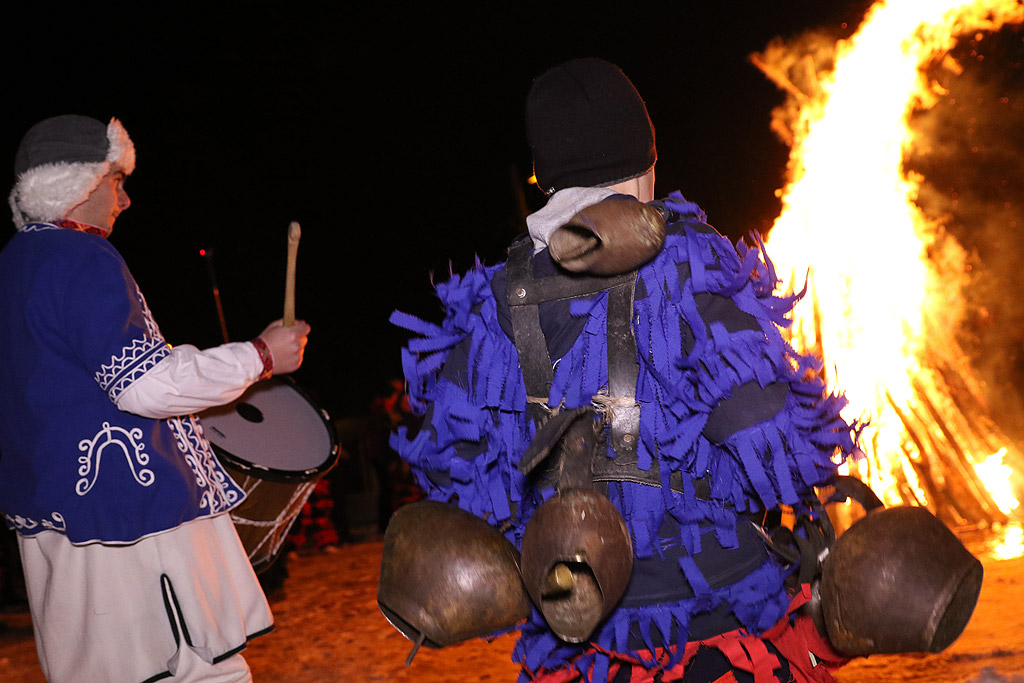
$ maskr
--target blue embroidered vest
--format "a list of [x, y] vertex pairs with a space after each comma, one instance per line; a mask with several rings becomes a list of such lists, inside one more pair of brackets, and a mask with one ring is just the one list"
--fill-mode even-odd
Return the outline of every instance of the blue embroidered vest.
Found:
[[39, 223], [22, 227], [0, 255], [0, 477], [0, 507], [9, 525], [28, 535], [49, 529], [66, 534], [73, 543], [93, 542], [128, 543], [200, 517], [221, 513], [242, 501], [244, 493], [217, 462], [195, 415], [156, 420], [119, 411], [113, 401], [170, 351], [121, 255], [102, 237]]

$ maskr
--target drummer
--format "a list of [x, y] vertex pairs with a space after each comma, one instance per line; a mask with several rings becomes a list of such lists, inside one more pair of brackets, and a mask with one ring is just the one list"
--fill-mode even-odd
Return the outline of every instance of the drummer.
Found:
[[249, 639], [272, 629], [272, 614], [227, 513], [245, 497], [215, 458], [193, 412], [232, 401], [257, 380], [296, 370], [302, 361], [309, 325], [272, 323], [254, 340], [204, 349], [166, 343], [121, 255], [107, 240], [117, 217], [131, 203], [123, 185], [135, 166], [135, 146], [121, 123], [68, 114], [45, 120], [28, 129], [17, 150], [10, 202], [17, 231], [0, 257], [0, 394], [0, 509], [18, 534], [40, 664], [48, 681], [251, 681], [251, 673], [240, 653]]

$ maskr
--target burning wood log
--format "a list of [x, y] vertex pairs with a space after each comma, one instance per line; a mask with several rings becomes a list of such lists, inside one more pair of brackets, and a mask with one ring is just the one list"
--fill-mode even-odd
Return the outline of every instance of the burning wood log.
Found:
[[[928, 432], [928, 426], [924, 424], [913, 411], [901, 408], [887, 391], [887, 400], [901, 421], [908, 437], [918, 452], [918, 458], [910, 457], [908, 447], [904, 445], [903, 450], [918, 476], [924, 488], [934, 513], [944, 520], [958, 525], [966, 523], [975, 524], [984, 521], [984, 514], [979, 506], [960, 503], [965, 494], [957, 491], [957, 485], [947, 486], [946, 467], [941, 464], [941, 454], [945, 449], [935, 441]], [[915, 495], [914, 500], [917, 504], [923, 504]]]
[[[802, 103], [810, 102], [811, 97], [806, 93], [795, 85], [789, 77], [781, 70], [766, 62], [760, 54], [751, 54], [749, 57], [750, 62], [767, 76], [777, 86], [790, 94]], [[810, 69], [813, 71], [813, 64]]]
[[972, 416], [967, 425], [979, 442], [983, 444], [981, 451], [990, 454], [1006, 447], [1006, 458], [1015, 471], [1024, 471], [1024, 456], [1018, 449], [1011, 447], [1012, 441], [998, 426], [991, 417], [992, 412], [986, 401], [982, 398], [983, 392], [971, 379], [970, 373], [963, 372], [954, 367], [952, 362], [935, 359], [930, 359], [933, 366], [948, 389], [950, 398], [957, 406], [963, 414]]
[[[934, 513], [948, 523], [958, 517], [962, 520], [966, 519], [962, 511], [948, 497], [933, 475], [931, 460], [917, 429], [905, 412], [897, 404], [890, 393], [886, 392], [887, 400], [901, 421], [908, 436], [916, 451], [912, 452], [908, 445], [904, 444], [902, 448], [906, 460], [911, 463], [922, 485], [929, 500], [933, 501]], [[921, 501], [915, 493], [913, 497], [915, 505], [926, 505], [925, 501]]]
[[[948, 421], [938, 409], [920, 383], [916, 378], [913, 383], [922, 404], [949, 446], [948, 450], [942, 449], [938, 450], [945, 458], [950, 471], [954, 476], [952, 480], [962, 485], [981, 509], [981, 521], [992, 523], [1006, 523], [1007, 517], [1001, 511], [975, 470], [974, 463], [970, 460]], [[955, 418], [959, 413], [951, 412], [948, 418]]]

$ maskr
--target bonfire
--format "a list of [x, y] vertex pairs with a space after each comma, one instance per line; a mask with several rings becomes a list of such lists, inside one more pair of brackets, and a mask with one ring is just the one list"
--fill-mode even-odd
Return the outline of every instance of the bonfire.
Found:
[[787, 102], [774, 113], [773, 128], [791, 148], [787, 185], [778, 192], [783, 206], [767, 239], [769, 251], [791, 291], [808, 290], [794, 313], [791, 341], [800, 351], [816, 353], [825, 360], [824, 374], [831, 389], [844, 391], [850, 400], [846, 417], [867, 423], [862, 439], [863, 456], [849, 467], [890, 505], [907, 504], [927, 507], [952, 527], [997, 529], [1004, 537], [998, 552], [1008, 557], [1024, 554], [1021, 538], [1021, 479], [1024, 457], [992, 417], [983, 388], [954, 334], [964, 322], [964, 294], [968, 273], [965, 252], [939, 219], [928, 217], [918, 202], [923, 177], [907, 169], [906, 157], [922, 140], [911, 124], [912, 116], [933, 107], [945, 93], [927, 74], [929, 68], [957, 69], [950, 55], [958, 39], [1024, 22], [1024, 4], [1016, 0], [894, 0], [876, 2], [851, 38], [837, 42], [810, 35], [788, 43], [777, 41], [750, 60], [787, 93]]

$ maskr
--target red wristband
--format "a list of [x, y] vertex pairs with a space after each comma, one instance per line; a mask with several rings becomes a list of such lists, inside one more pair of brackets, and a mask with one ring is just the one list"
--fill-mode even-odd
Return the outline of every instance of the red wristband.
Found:
[[273, 358], [270, 350], [263, 338], [258, 337], [251, 341], [259, 354], [261, 360], [263, 364], [263, 370], [258, 379], [259, 380], [267, 379], [273, 375]]

